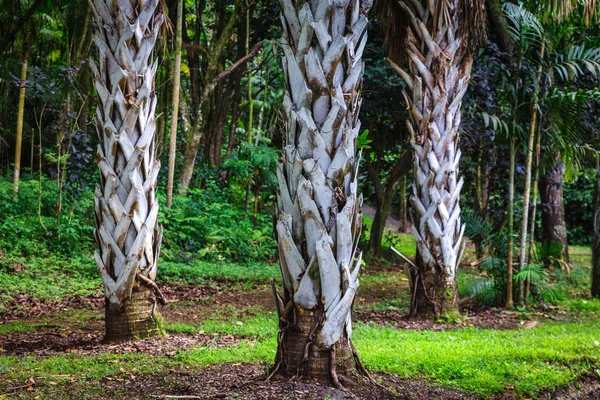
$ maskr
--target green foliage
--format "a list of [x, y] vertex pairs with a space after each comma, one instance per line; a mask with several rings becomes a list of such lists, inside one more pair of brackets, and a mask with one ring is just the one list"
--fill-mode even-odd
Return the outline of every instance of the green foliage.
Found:
[[174, 196], [172, 208], [161, 207], [160, 220], [165, 230], [162, 254], [163, 260], [180, 263], [190, 263], [196, 259], [207, 261], [260, 262], [274, 259], [276, 252], [275, 242], [272, 236], [272, 228], [269, 215], [259, 214], [251, 217], [243, 210], [231, 204], [228, 191], [217, 187], [210, 187], [206, 189], [190, 189], [188, 196]]
[[582, 169], [578, 179], [573, 182], [566, 184], [564, 189], [565, 217], [565, 221], [567, 225], [567, 232], [569, 244], [585, 245], [588, 246], [591, 244], [593, 228], [593, 208], [594, 187], [596, 172], [594, 168]]
[[[35, 180], [21, 180], [18, 196], [14, 196], [12, 182], [0, 179], [0, 249], [18, 254], [23, 257], [32, 256], [46, 256], [50, 253], [56, 253], [68, 255], [89, 251], [93, 242], [93, 196], [91, 191], [85, 191], [77, 195], [67, 192], [63, 193], [63, 209], [60, 213], [59, 220], [57, 181], [42, 178], [42, 192], [40, 198], [40, 182]], [[38, 205], [40, 213], [38, 218]]]
[[163, 261], [160, 266], [158, 277], [159, 281], [174, 282], [182, 282], [190, 284], [199, 284], [207, 280], [223, 281], [237, 285], [250, 286], [257, 283], [267, 283], [272, 279], [280, 279], [281, 273], [278, 264], [256, 263], [234, 264], [222, 262], [213, 263], [200, 260], [196, 260], [191, 264], [180, 264], [167, 261]]

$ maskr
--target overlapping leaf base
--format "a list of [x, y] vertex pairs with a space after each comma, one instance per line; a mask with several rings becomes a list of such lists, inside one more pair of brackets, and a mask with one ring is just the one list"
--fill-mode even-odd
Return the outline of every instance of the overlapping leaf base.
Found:
[[351, 310], [357, 288], [362, 254], [357, 248], [362, 219], [360, 212], [362, 197], [357, 196], [356, 176], [358, 164], [356, 141], [360, 128], [358, 117], [360, 106], [359, 88], [364, 68], [362, 57], [367, 38], [367, 1], [351, 0], [315, 0], [304, 2], [281, 1], [282, 8], [284, 67], [287, 89], [284, 101], [287, 120], [284, 155], [278, 170], [279, 183], [277, 232], [281, 269], [285, 288], [283, 297], [276, 294], [280, 323], [279, 347], [275, 371], [289, 375], [305, 375], [321, 378], [332, 378], [334, 385], [340, 385], [339, 376], [358, 375], [353, 360]]
[[[120, 332], [116, 336], [131, 335], [132, 338], [153, 332], [137, 321], [154, 319], [157, 312], [153, 293], [149, 290], [140, 290], [137, 295], [144, 293], [153, 306], [140, 311], [138, 304], [126, 304], [134, 301], [132, 294], [133, 287], [140, 284], [138, 273], [151, 280], [155, 279], [162, 232], [157, 222], [158, 208], [155, 191], [160, 164], [156, 158], [154, 113], [156, 106], [154, 81], [157, 65], [151, 63], [151, 57], [163, 16], [156, 11], [158, 0], [141, 1], [131, 0], [89, 0], [95, 19], [94, 42], [98, 51], [98, 65], [91, 63], [99, 104], [95, 119], [99, 140], [96, 160], [101, 173], [101, 182], [95, 193], [95, 212], [97, 223], [95, 234], [99, 248], [94, 257], [103, 279], [107, 304], [107, 340], [113, 336], [111, 332]], [[127, 325], [128, 329], [121, 329], [121, 325]], [[112, 323], [119, 325], [111, 328]], [[133, 321], [122, 321], [129, 318]]]
[[463, 180], [458, 178], [460, 151], [458, 145], [458, 130], [461, 118], [461, 101], [467, 89], [472, 60], [469, 50], [459, 35], [458, 1], [415, 2], [402, 0], [400, 4], [411, 21], [406, 40], [406, 50], [409, 60], [409, 73], [397, 68], [408, 86], [409, 94], [405, 95], [411, 118], [407, 122], [414, 151], [414, 181], [412, 203], [413, 232], [417, 245], [417, 269], [413, 274], [413, 291], [412, 314], [439, 315], [457, 312], [456, 272], [464, 249], [462, 238], [465, 229], [461, 222], [459, 201]]

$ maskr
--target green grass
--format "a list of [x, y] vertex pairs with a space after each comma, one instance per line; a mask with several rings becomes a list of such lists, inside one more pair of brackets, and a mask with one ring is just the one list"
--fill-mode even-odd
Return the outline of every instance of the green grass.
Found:
[[0, 268], [0, 310], [4, 309], [3, 304], [11, 300], [15, 294], [26, 294], [37, 300], [57, 301], [63, 298], [78, 295], [84, 296], [99, 293], [102, 283], [91, 255], [86, 255], [70, 259], [65, 257], [52, 256], [23, 259], [15, 257], [11, 258], [11, 263], [20, 263], [22, 269], [18, 272]]
[[[554, 323], [543, 323], [539, 328], [503, 331], [491, 329], [466, 328], [444, 331], [406, 331], [369, 324], [356, 323], [353, 340], [367, 367], [372, 370], [397, 374], [406, 380], [415, 377], [432, 381], [444, 386], [487, 397], [511, 389], [523, 396], [532, 396], [542, 390], [568, 384], [585, 372], [600, 366], [600, 331], [596, 322], [574, 323]], [[272, 362], [275, 356], [277, 327], [275, 315], [261, 314], [247, 318], [230, 322], [207, 320], [197, 325], [167, 324], [169, 332], [195, 333], [202, 330], [207, 334], [230, 334], [244, 339], [228, 348], [201, 347], [178, 351], [174, 357], [152, 357], [144, 355], [111, 355], [83, 356], [72, 354], [50, 357], [0, 357], [0, 381], [25, 381], [31, 377], [47, 375], [73, 375], [92, 384], [105, 377], [133, 374], [162, 374], [171, 369], [191, 368], [229, 362]], [[7, 388], [0, 385], [0, 391]]]
[[277, 317], [272, 313], [267, 314], [259, 314], [255, 316], [247, 318], [233, 318], [228, 321], [223, 320], [219, 318], [213, 318], [205, 320], [198, 324], [172, 323], [167, 322], [165, 326], [168, 332], [179, 333], [197, 333], [202, 330], [205, 334], [223, 334], [246, 338], [255, 339], [260, 341], [275, 337], [277, 330]]
[[194, 284], [202, 283], [207, 280], [215, 280], [228, 281], [234, 283], [267, 283], [271, 279], [280, 279], [280, 270], [278, 264], [260, 263], [242, 264], [220, 263], [213, 263], [201, 261], [197, 261], [190, 265], [168, 262], [161, 262], [157, 280], [171, 282], [181, 281], [185, 283]]
[[393, 372], [406, 379], [416, 375], [447, 386], [486, 396], [512, 388], [518, 393], [533, 395], [542, 389], [566, 385], [593, 366], [600, 366], [600, 331], [596, 323], [591, 322], [584, 324], [547, 323], [536, 329], [508, 331], [470, 328], [438, 332], [426, 331], [404, 331], [367, 325], [357, 326], [354, 342], [368, 368], [386, 372]]
[[[90, 254], [74, 258], [60, 257], [56, 256], [23, 258], [15, 257], [10, 258], [11, 270], [0, 267], [0, 311], [4, 310], [5, 304], [13, 299], [15, 295], [26, 294], [35, 300], [58, 301], [67, 297], [77, 296], [99, 295], [102, 287], [102, 283], [94, 261]], [[279, 266], [275, 264], [237, 264], [213, 263], [198, 261], [191, 265], [181, 264], [170, 262], [162, 262], [159, 267], [158, 282], [179, 282], [189, 284], [200, 284], [217, 281], [222, 288], [232, 287], [239, 289], [246, 289], [255, 284], [265, 284], [271, 279], [280, 280], [280, 273]], [[22, 269], [18, 272], [11, 269], [13, 262], [22, 265]]]

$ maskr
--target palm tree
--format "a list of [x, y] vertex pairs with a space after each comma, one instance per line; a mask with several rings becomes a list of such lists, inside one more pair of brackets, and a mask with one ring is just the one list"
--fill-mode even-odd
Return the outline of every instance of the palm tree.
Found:
[[279, 342], [276, 363], [272, 374], [299, 375], [330, 379], [335, 386], [341, 386], [340, 380], [356, 378], [364, 371], [351, 342], [352, 329], [351, 310], [358, 284], [358, 274], [363, 256], [357, 245], [360, 234], [362, 217], [360, 211], [362, 197], [357, 195], [357, 139], [359, 132], [360, 87], [363, 70], [362, 54], [366, 43], [367, 12], [372, 2], [363, 0], [293, 2], [289, 0], [281, 0], [284, 34], [282, 42], [286, 88], [284, 107], [286, 113], [285, 146], [278, 170], [279, 185], [276, 229], [284, 288], [282, 297], [274, 289], [280, 324]]
[[[461, 101], [467, 89], [472, 61], [471, 48], [485, 38], [486, 12], [484, 1], [455, 0], [399, 0], [382, 1], [382, 14], [387, 26], [387, 36], [394, 54], [398, 53], [402, 28], [406, 28], [403, 52], [408, 63], [408, 71], [389, 61], [407, 84], [406, 102], [410, 113], [408, 125], [412, 138], [411, 142], [414, 149], [414, 181], [412, 203], [413, 233], [417, 243], [416, 267], [413, 271], [413, 297], [411, 307], [411, 315], [434, 315], [453, 314], [457, 311], [456, 271], [460, 263], [464, 247], [462, 240], [464, 229], [460, 221], [459, 198], [463, 180], [457, 176], [460, 153], [458, 142]], [[539, 6], [559, 16], [565, 16], [578, 7], [578, 3], [570, 0], [555, 2], [540, 2]], [[598, 3], [590, 1], [583, 5], [587, 21], [595, 13]]]
[[[414, 178], [413, 195], [411, 199], [413, 225], [412, 229], [417, 244], [416, 267], [412, 272], [413, 296], [411, 306], [411, 315], [441, 315], [458, 313], [456, 272], [464, 250], [464, 226], [461, 222], [460, 193], [464, 180], [458, 177], [460, 154], [458, 143], [458, 130], [461, 118], [461, 101], [466, 91], [470, 76], [472, 57], [467, 33], [477, 34], [476, 29], [486, 20], [483, 4], [459, 0], [417, 1], [402, 0], [399, 4], [400, 9], [395, 14], [402, 13], [411, 22], [406, 28], [404, 52], [408, 60], [408, 72], [390, 60], [391, 64], [406, 82], [407, 90], [405, 97], [410, 116], [407, 123], [414, 152], [413, 174]], [[485, 36], [479, 31], [479, 37]]]
[[95, 212], [97, 223], [95, 235], [98, 246], [95, 258], [103, 280], [106, 300], [106, 341], [115, 341], [162, 333], [157, 305], [157, 297], [162, 298], [155, 283], [162, 231], [157, 223], [158, 207], [155, 191], [160, 164], [156, 157], [155, 130], [155, 113], [156, 102], [154, 82], [157, 65], [151, 61], [153, 49], [164, 17], [157, 10], [158, 0], [121, 2], [89, 0], [95, 19], [94, 43], [98, 52], [98, 65], [91, 63], [99, 104], [95, 119], [99, 140], [96, 160], [101, 173], [100, 183], [95, 192]]

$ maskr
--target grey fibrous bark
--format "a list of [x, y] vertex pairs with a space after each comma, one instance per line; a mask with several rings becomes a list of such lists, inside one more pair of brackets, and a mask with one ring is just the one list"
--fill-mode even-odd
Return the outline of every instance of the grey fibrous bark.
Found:
[[411, 315], [434, 315], [438, 316], [458, 313], [458, 300], [456, 274], [464, 249], [464, 226], [461, 222], [460, 193], [464, 179], [458, 177], [458, 170], [461, 153], [458, 144], [458, 129], [461, 119], [461, 101], [467, 89], [472, 63], [472, 55], [465, 38], [460, 36], [459, 0], [445, 2], [427, 2], [401, 1], [400, 5], [410, 22], [406, 35], [405, 46], [409, 67], [408, 72], [389, 61], [407, 84], [406, 101], [410, 116], [407, 123], [411, 136], [411, 144], [414, 150], [413, 188], [411, 217], [413, 222], [412, 231], [417, 242], [416, 268], [413, 272], [414, 287], [411, 306]]
[[367, 12], [371, 2], [356, 0], [293, 2], [289, 0], [280, 0], [284, 33], [282, 40], [284, 73], [286, 81], [284, 104], [286, 119], [284, 152], [277, 172], [279, 183], [276, 230], [284, 289], [283, 297], [275, 292], [280, 328], [276, 361], [272, 375], [278, 372], [288, 376], [299, 375], [328, 379], [336, 386], [348, 380], [359, 378], [359, 372], [366, 373], [351, 343], [352, 330], [351, 309], [358, 286], [358, 276], [363, 256], [358, 247], [362, 217], [360, 210], [363, 198], [357, 194], [357, 170], [359, 163], [356, 142], [359, 132], [360, 86], [364, 68], [362, 57], [367, 39]]
[[97, 226], [95, 233], [98, 248], [94, 256], [104, 283], [106, 302], [106, 341], [118, 341], [162, 333], [157, 305], [157, 292], [147, 281], [155, 280], [163, 229], [157, 223], [158, 207], [155, 191], [160, 164], [156, 157], [155, 112], [157, 101], [155, 94], [155, 77], [157, 65], [152, 59], [152, 53], [163, 19], [162, 14], [157, 10], [158, 0], [140, 2], [133, 0], [125, 1], [89, 0], [95, 21], [94, 41], [98, 54], [98, 64], [91, 63], [98, 100], [95, 121], [99, 139], [96, 160], [101, 173], [100, 183], [95, 190], [95, 211]]
[[179, 102], [180, 83], [181, 61], [182, 28], [183, 10], [183, 0], [179, 0], [177, 4], [177, 17], [176, 28], [175, 49], [176, 55], [174, 69], [173, 96], [172, 103], [172, 113], [170, 139], [167, 192], [166, 206], [171, 207], [172, 202], [174, 179], [176, 151]]

